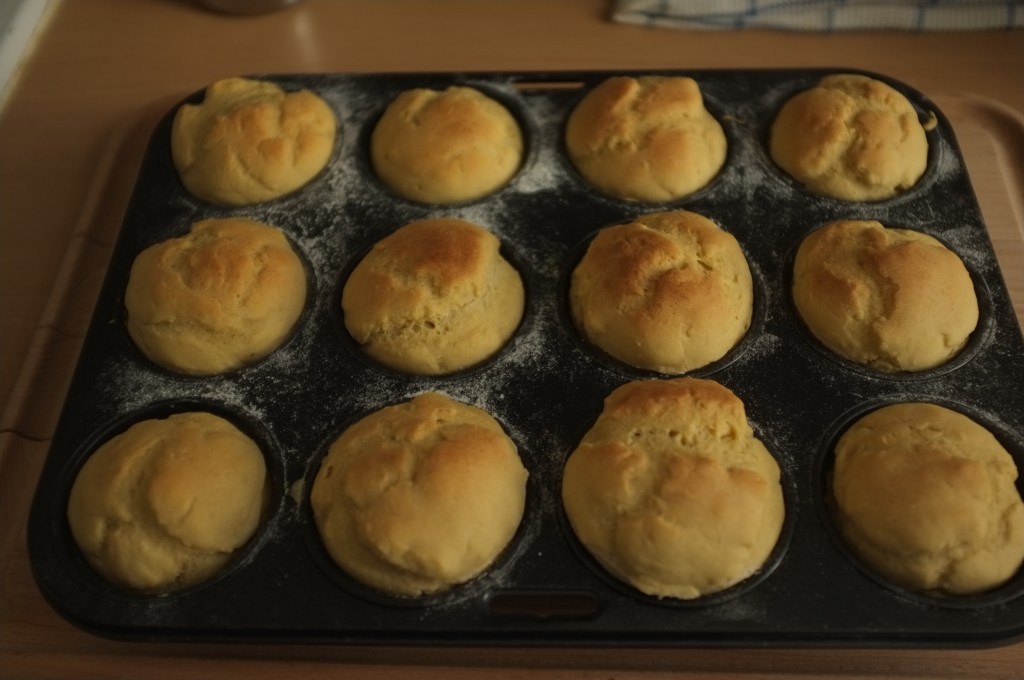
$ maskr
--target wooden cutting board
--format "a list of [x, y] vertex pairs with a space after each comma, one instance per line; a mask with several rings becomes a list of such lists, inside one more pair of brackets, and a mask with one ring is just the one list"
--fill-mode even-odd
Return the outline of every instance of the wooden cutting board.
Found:
[[[765, 650], [493, 649], [461, 648], [372, 649], [337, 646], [172, 644], [126, 643], [97, 638], [80, 631], [61, 619], [44, 601], [33, 581], [26, 551], [25, 527], [35, 484], [48, 447], [145, 146], [157, 118], [172, 105], [177, 98], [155, 103], [112, 137], [97, 160], [96, 176], [65, 254], [60, 273], [6, 411], [0, 417], [0, 618], [0, 677], [134, 677], [161, 678], [286, 677], [300, 673], [305, 677], [407, 678], [518, 677], [592, 678], [597, 669], [615, 669], [617, 679], [655, 671], [704, 670], [724, 679], [769, 668], [781, 678], [807, 674], [841, 677], [874, 673], [888, 676], [1012, 678], [1024, 673], [1024, 642], [988, 650], [893, 650], [819, 649]], [[966, 94], [932, 95], [953, 124], [1019, 320], [1024, 325], [1024, 115], [999, 104]]]

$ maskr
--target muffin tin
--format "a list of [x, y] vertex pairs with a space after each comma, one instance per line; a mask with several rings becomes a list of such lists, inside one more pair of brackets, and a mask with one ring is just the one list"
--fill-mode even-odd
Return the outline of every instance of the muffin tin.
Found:
[[[312, 88], [336, 112], [341, 129], [330, 165], [304, 189], [276, 201], [235, 209], [212, 206], [187, 194], [175, 174], [169, 151], [171, 109], [154, 130], [38, 486], [28, 526], [29, 557], [40, 589], [59, 613], [91, 633], [132, 640], [285, 641], [368, 644], [589, 645], [989, 645], [1024, 636], [1024, 572], [991, 593], [954, 599], [908, 592], [879, 579], [848, 552], [832, 526], [826, 497], [832, 444], [847, 425], [871, 408], [898, 401], [927, 400], [964, 412], [990, 429], [1024, 469], [1024, 342], [953, 132], [943, 114], [923, 94], [875, 73], [907, 96], [931, 129], [929, 167], [917, 186], [893, 200], [853, 204], [808, 194], [778, 170], [767, 155], [766, 140], [774, 112], [787, 99], [835, 70], [649, 71], [620, 74], [686, 75], [698, 80], [710, 112], [722, 122], [730, 145], [725, 166], [708, 188], [665, 205], [630, 203], [603, 196], [581, 181], [564, 154], [562, 135], [566, 117], [586, 90], [618, 72], [586, 72], [329, 75], [257, 75], [289, 89]], [[748, 257], [755, 283], [755, 319], [745, 339], [722, 360], [689, 374], [722, 382], [743, 400], [756, 433], [780, 462], [788, 509], [783, 535], [767, 565], [750, 579], [714, 596], [691, 601], [649, 598], [606, 575], [576, 542], [560, 507], [560, 485], [563, 462], [601, 409], [603, 397], [626, 381], [660, 376], [624, 366], [590, 348], [573, 329], [565, 306], [568, 276], [594, 231], [648, 212], [672, 209], [699, 211], [736, 236]], [[355, 584], [326, 557], [309, 510], [308, 491], [328, 445], [348, 424], [373, 411], [431, 389], [489, 410], [514, 438], [530, 476], [524, 522], [506, 551], [484, 575], [449, 592], [420, 599], [398, 599]], [[65, 516], [68, 491], [80, 465], [99, 444], [139, 420], [196, 408], [222, 414], [256, 439], [265, 453], [272, 484], [270, 508], [263, 527], [226, 570], [208, 583], [163, 597], [131, 593], [108, 584], [89, 568], [71, 539]], [[199, 218], [247, 216], [283, 229], [308, 265], [310, 301], [293, 337], [279, 350], [252, 366], [222, 376], [188, 377], [162, 370], [141, 357], [124, 330], [123, 295], [131, 263], [142, 248], [185, 232]], [[869, 219], [928, 232], [959, 253], [974, 278], [981, 306], [981, 323], [961, 356], [943, 367], [915, 374], [881, 374], [835, 357], [804, 329], [788, 298], [789, 270], [796, 247], [809, 230], [836, 219]], [[507, 348], [481, 366], [439, 379], [408, 376], [379, 367], [363, 356], [344, 330], [339, 297], [345, 275], [369, 246], [406, 222], [437, 215], [465, 218], [493, 231], [524, 278], [528, 304], [523, 322]], [[369, 133], [388, 102], [403, 89], [475, 86], [507, 105], [525, 130], [526, 156], [518, 175], [499, 192], [470, 204], [448, 207], [417, 204], [394, 197], [373, 177], [368, 158]]]

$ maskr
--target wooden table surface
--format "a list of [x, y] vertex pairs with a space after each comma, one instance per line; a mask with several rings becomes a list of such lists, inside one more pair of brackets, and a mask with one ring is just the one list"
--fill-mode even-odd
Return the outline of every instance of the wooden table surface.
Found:
[[422, 71], [797, 67], [822, 66], [875, 70], [901, 80], [931, 96], [953, 121], [1018, 314], [1024, 319], [1024, 38], [1023, 32], [802, 34], [774, 32], [698, 33], [620, 25], [608, 20], [609, 4], [601, 0], [308, 0], [281, 12], [253, 17], [215, 16], [187, 0], [64, 0], [56, 5], [0, 115], [0, 486], [0, 678], [226, 677], [387, 678], [631, 678], [685, 675], [721, 678], [780, 677], [1024, 677], [1024, 643], [981, 650], [809, 649], [649, 650], [573, 649], [380, 649], [338, 646], [166, 644], [122, 643], [93, 637], [66, 624], [43, 601], [28, 570], [24, 529], [30, 500], [91, 309], [91, 303], [152, 123], [172, 102], [220, 77], [253, 73]]

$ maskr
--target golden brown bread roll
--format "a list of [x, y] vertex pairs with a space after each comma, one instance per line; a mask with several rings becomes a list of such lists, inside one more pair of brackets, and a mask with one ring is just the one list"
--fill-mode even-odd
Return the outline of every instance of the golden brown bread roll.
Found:
[[927, 403], [901, 403], [878, 409], [860, 419], [842, 435], [836, 446], [833, 486], [838, 528], [850, 547], [870, 566], [892, 582], [918, 591], [943, 591], [949, 594], [981, 593], [1007, 581], [1024, 562], [1024, 505], [1015, 484], [1018, 470], [1011, 456], [988, 430], [968, 417], [944, 407]]
[[493, 417], [480, 409], [429, 391], [407, 402], [383, 408], [351, 425], [333, 442], [315, 478], [310, 495], [316, 524], [328, 553], [341, 568], [361, 582], [393, 595], [412, 597], [442, 591], [476, 577], [492, 563], [512, 539], [523, 517], [527, 475], [512, 441]]
[[223, 418], [205, 412], [188, 412], [139, 422], [101, 445], [86, 461], [77, 476], [70, 493], [67, 514], [73, 538], [92, 567], [107, 580], [124, 587], [147, 592], [170, 592], [204, 582], [222, 570], [237, 550], [246, 544], [258, 528], [267, 498], [265, 459], [256, 443]]
[[442, 91], [419, 88], [402, 92], [390, 103], [371, 134], [371, 159], [374, 171], [387, 187], [403, 198], [430, 204], [452, 204], [472, 201], [494, 192], [511, 180], [522, 163], [524, 148], [522, 133], [516, 120], [504, 105], [473, 88], [461, 86], [452, 86]]
[[873, 201], [889, 198], [914, 186], [926, 169], [928, 160], [928, 141], [917, 113], [905, 96], [881, 81], [857, 74], [836, 74], [825, 77], [814, 87], [796, 95], [782, 106], [772, 126], [769, 152], [778, 166], [814, 193], [839, 199], [854, 201]]
[[210, 375], [239, 368], [271, 354], [291, 333], [305, 306], [307, 285], [305, 268], [282, 232], [273, 227], [242, 218], [228, 218], [197, 221], [187, 235], [162, 242], [142, 251], [133, 263], [125, 295], [127, 313], [126, 328], [139, 349], [152, 361], [173, 371], [196, 375]]
[[718, 592], [751, 576], [765, 563], [779, 538], [785, 512], [779, 465], [750, 429], [742, 402], [729, 389], [714, 381], [690, 378], [629, 382], [610, 393], [599, 417], [570, 456], [564, 470], [562, 497], [571, 526], [583, 545], [610, 573], [649, 595], [690, 599]]
[[309, 90], [286, 92], [274, 83], [240, 78], [226, 78], [208, 86], [201, 104], [185, 104], [179, 108], [172, 123], [171, 146], [173, 162], [186, 189], [195, 196], [219, 205], [242, 206], [279, 198], [304, 186], [324, 169], [333, 151], [337, 128], [335, 114], [323, 99]]
[[686, 210], [642, 215], [630, 223], [607, 228], [598, 233], [571, 277], [570, 310], [574, 323], [585, 339], [621, 361], [635, 367], [667, 373], [684, 373], [720, 359], [739, 342], [750, 326], [753, 306], [753, 283], [747, 261], [735, 238], [704, 217]]
[[524, 310], [525, 294], [519, 273], [500, 255], [498, 238], [480, 226], [459, 219], [435, 218], [409, 223], [378, 242], [354, 269], [343, 287], [342, 304], [346, 329], [367, 355], [393, 369], [415, 374], [440, 375], [468, 368], [492, 356], [511, 338], [518, 326]]
[[846, 220], [832, 223], [809, 234], [800, 245], [794, 263], [792, 294], [799, 314], [813, 334], [829, 348], [848, 359], [886, 372], [927, 370], [947, 362], [964, 348], [979, 319], [979, 306], [972, 279], [960, 258], [937, 240], [922, 232], [886, 227], [875, 221]]
[[587, 181], [603, 192], [622, 199], [651, 202], [665, 202], [688, 195], [704, 187], [714, 178], [726, 160], [727, 144], [722, 125], [706, 110], [698, 84], [689, 77], [644, 76], [638, 77], [616, 76], [607, 79], [585, 95], [569, 116], [566, 129], [566, 149], [573, 164]]

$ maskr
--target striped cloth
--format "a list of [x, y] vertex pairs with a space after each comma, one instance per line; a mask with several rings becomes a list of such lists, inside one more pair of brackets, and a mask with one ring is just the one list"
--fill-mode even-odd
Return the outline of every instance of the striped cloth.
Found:
[[846, 31], [869, 30], [943, 31], [1024, 28], [1024, 0], [704, 0], [615, 0], [612, 17], [615, 21], [644, 25], [707, 30], [734, 30], [748, 28], [782, 29], [798, 31]]

